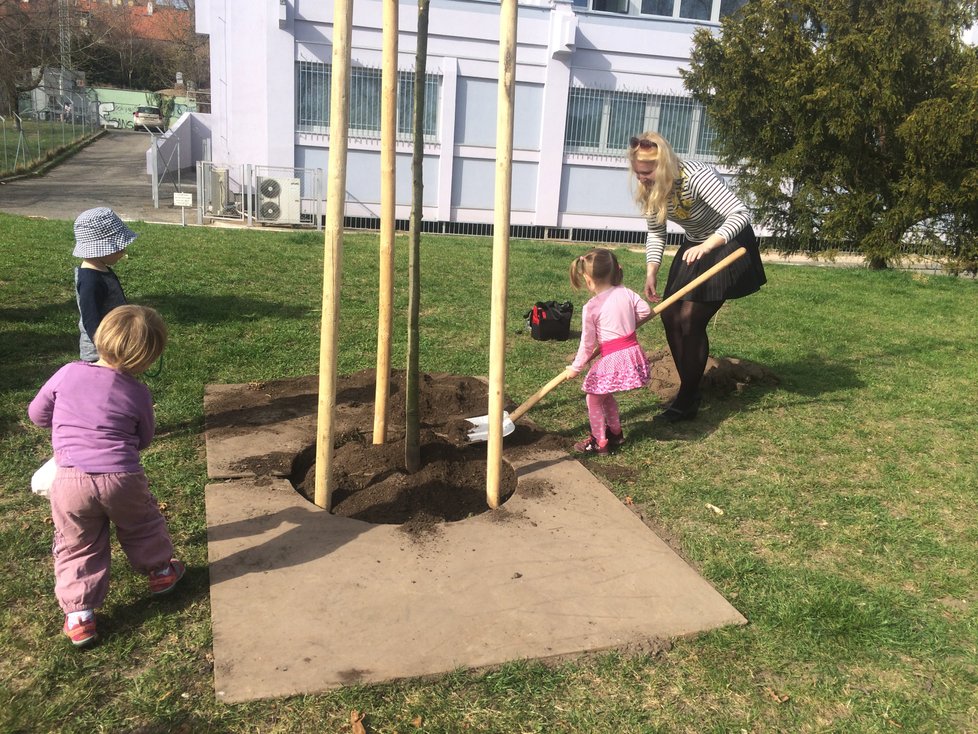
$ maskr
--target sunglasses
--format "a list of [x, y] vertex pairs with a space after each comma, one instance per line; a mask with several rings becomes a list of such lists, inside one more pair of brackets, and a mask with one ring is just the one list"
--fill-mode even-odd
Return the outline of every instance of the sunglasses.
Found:
[[629, 142], [631, 148], [640, 148], [644, 150], [655, 149], [658, 147], [656, 143], [650, 140], [632, 136]]

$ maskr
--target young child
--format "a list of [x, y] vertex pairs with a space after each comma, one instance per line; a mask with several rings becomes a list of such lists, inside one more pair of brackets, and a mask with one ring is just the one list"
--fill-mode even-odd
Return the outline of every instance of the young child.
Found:
[[642, 387], [650, 378], [649, 362], [635, 335], [637, 323], [651, 313], [650, 307], [638, 294], [621, 285], [623, 274], [616, 257], [610, 250], [597, 248], [574, 260], [570, 267], [570, 282], [576, 290], [584, 284], [594, 296], [582, 308], [582, 334], [579, 349], [573, 362], [567, 369], [574, 377], [584, 368], [596, 347], [600, 347], [600, 355], [584, 379], [582, 388], [585, 393], [591, 430], [589, 437], [573, 445], [576, 452], [587, 454], [607, 454], [624, 443], [617, 402], [613, 393]]
[[63, 632], [78, 648], [94, 643], [97, 638], [94, 610], [102, 605], [108, 590], [110, 562], [110, 522], [116, 526], [116, 535], [134, 571], [148, 575], [151, 594], [169, 593], [185, 572], [184, 564], [173, 558], [172, 541], [155, 497], [150, 493], [139, 454], [153, 439], [155, 424], [152, 397], [147, 387], [136, 379], [162, 354], [167, 338], [166, 326], [155, 309], [127, 304], [108, 312], [94, 336], [100, 357], [95, 363], [73, 362], [59, 369], [44, 385], [28, 407], [29, 418], [40, 427], [52, 427], [52, 442], [57, 468], [49, 493], [55, 530], [53, 548], [55, 572], [55, 594], [65, 615]]
[[94, 362], [100, 358], [94, 345], [95, 332], [105, 315], [114, 308], [127, 302], [119, 280], [111, 267], [125, 256], [125, 248], [137, 237], [110, 208], [100, 207], [83, 211], [74, 222], [75, 246], [73, 255], [83, 260], [74, 270], [76, 297], [80, 315], [79, 325], [80, 333], [79, 351], [81, 361]]

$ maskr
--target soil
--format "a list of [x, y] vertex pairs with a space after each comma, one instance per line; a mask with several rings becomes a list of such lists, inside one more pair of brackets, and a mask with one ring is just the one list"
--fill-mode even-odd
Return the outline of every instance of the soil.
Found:
[[[404, 434], [405, 394], [405, 372], [393, 371], [391, 375], [387, 437], [383, 444], [373, 444], [374, 371], [368, 370], [337, 378], [337, 422], [349, 425], [351, 417], [355, 416], [354, 425], [339, 433], [334, 443], [332, 512], [337, 515], [382, 524], [400, 524], [408, 532], [421, 533], [432, 529], [437, 523], [457, 521], [488, 511], [486, 500], [487, 442], [470, 442], [466, 434], [472, 426], [465, 418], [488, 414], [488, 385], [479, 378], [445, 374], [423, 373], [419, 386], [420, 445], [421, 467], [415, 474], [406, 471]], [[544, 433], [527, 420], [505, 439], [505, 450], [510, 457], [520, 453], [569, 448], [570, 440]], [[312, 502], [315, 483], [315, 448], [313, 444], [296, 458], [290, 478], [297, 491]], [[516, 474], [504, 458], [501, 475], [500, 497], [503, 504], [516, 489]], [[507, 404], [507, 411], [517, 407]]]
[[[487, 442], [469, 442], [466, 435], [471, 426], [465, 418], [488, 414], [488, 386], [484, 380], [473, 377], [435, 373], [421, 374], [419, 389], [421, 469], [411, 474], [405, 468], [404, 448], [405, 372], [392, 371], [386, 443], [372, 443], [375, 386], [373, 369], [338, 377], [333, 468], [333, 514], [377, 523], [402, 525], [404, 530], [416, 534], [432, 531], [439, 523], [456, 521], [488, 511], [485, 495]], [[224, 429], [239, 432], [277, 418], [270, 414], [314, 415], [317, 409], [317, 377], [304, 377], [250, 384], [247, 389], [261, 392], [270, 399], [270, 406], [255, 408], [243, 394], [238, 405], [232, 399], [219, 407]], [[524, 416], [505, 440], [500, 495], [504, 503], [516, 489], [516, 474], [505, 459], [521, 458], [541, 451], [570, 450], [572, 439], [545, 433]], [[777, 383], [777, 378], [763, 367], [738, 359], [710, 359], [702, 381], [704, 394], [721, 395], [738, 392], [754, 382]], [[276, 452], [249, 460], [249, 468], [260, 477], [291, 465], [289, 477], [296, 490], [312, 502], [315, 482], [315, 445], [311, 445], [292, 458]], [[662, 403], [672, 399], [679, 383], [669, 351], [663, 349], [649, 355], [653, 374], [647, 389]], [[541, 496], [557, 491], [550, 486], [524, 486], [520, 491]], [[505, 409], [512, 411], [517, 405], [510, 402]]]

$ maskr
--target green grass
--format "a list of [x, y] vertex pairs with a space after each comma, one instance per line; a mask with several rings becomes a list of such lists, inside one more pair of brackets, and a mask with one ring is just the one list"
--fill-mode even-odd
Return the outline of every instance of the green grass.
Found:
[[[163, 373], [147, 381], [157, 401], [158, 437], [143, 457], [153, 489], [164, 503], [178, 550], [191, 566], [183, 589], [167, 600], [150, 600], [117, 549], [111, 592], [99, 620], [107, 639], [88, 653], [71, 650], [60, 634], [61, 616], [52, 595], [49, 510], [27, 490], [31, 473], [49, 454], [48, 435], [28, 422], [25, 407], [49, 374], [77, 355], [77, 316], [72, 289], [71, 224], [0, 215], [0, 345], [0, 731], [121, 732], [348, 732], [350, 709], [366, 711], [370, 732], [978, 732], [978, 475], [975, 470], [978, 283], [941, 276], [770, 265], [768, 286], [749, 298], [727, 304], [711, 328], [711, 354], [749, 359], [776, 373], [780, 384], [748, 387], [741, 395], [708, 400], [699, 420], [667, 430], [650, 427], [656, 401], [641, 391], [622, 396], [629, 450], [588, 464], [619, 494], [642, 506], [692, 563], [751, 623], [683, 640], [656, 656], [595, 655], [551, 665], [521, 661], [493, 670], [235, 705], [214, 700], [204, 504], [203, 387], [211, 382], [243, 382], [317, 373], [323, 244], [322, 235], [133, 225], [140, 236], [118, 271], [130, 300], [158, 307], [172, 329]], [[487, 374], [491, 241], [433, 236], [423, 242], [422, 370]], [[506, 383], [510, 397], [519, 402], [560, 371], [577, 343], [535, 342], [522, 330], [523, 314], [535, 300], [586, 300], [567, 286], [567, 264], [582, 247], [514, 241], [511, 252]], [[377, 237], [353, 233], [344, 245], [339, 371], [343, 373], [375, 366]], [[553, 432], [575, 437], [586, 431], [584, 404], [576, 387], [555, 390], [533, 410], [533, 420]], [[398, 239], [394, 365], [404, 365], [406, 241]], [[620, 251], [628, 286], [639, 289], [643, 267], [641, 252]], [[649, 351], [663, 346], [661, 327], [653, 322], [639, 337]]]
[[0, 124], [0, 178], [30, 171], [58, 157], [99, 130], [89, 125], [73, 124], [69, 122], [24, 120], [22, 124], [23, 136], [18, 132], [11, 117]]

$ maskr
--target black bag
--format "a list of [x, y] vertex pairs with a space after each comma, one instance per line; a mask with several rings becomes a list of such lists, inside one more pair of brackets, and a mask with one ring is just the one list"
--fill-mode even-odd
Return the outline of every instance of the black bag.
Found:
[[538, 302], [524, 316], [533, 339], [544, 341], [551, 339], [561, 341], [567, 340], [569, 336], [571, 318], [573, 313], [573, 306], [571, 302], [558, 303], [554, 301]]

